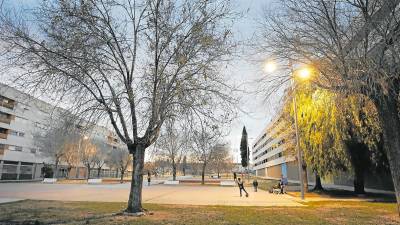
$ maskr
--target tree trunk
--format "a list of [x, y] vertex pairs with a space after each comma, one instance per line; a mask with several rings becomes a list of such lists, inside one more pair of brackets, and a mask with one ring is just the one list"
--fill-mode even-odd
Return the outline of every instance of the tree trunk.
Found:
[[400, 121], [396, 95], [391, 97], [387, 97], [383, 99], [377, 100], [375, 102], [377, 106], [378, 111], [383, 130], [384, 140], [386, 153], [390, 167], [391, 173], [396, 195], [398, 211], [400, 216]]
[[308, 179], [307, 170], [307, 166], [304, 162], [303, 160], [302, 168], [303, 184], [304, 188], [304, 192], [308, 192], [309, 191], [308, 186]]
[[355, 194], [365, 194], [364, 185], [364, 173], [365, 175], [363, 168], [357, 167], [355, 167], [354, 170], [354, 190]]
[[91, 171], [90, 170], [90, 166], [87, 166], [87, 179], [90, 179], [90, 175]]
[[53, 174], [53, 178], [58, 178], [58, 167], [59, 161], [60, 160], [56, 159], [55, 164], [55, 170]]
[[[354, 190], [355, 194], [365, 194], [364, 185], [364, 177], [366, 172], [369, 168], [371, 163], [369, 149], [367, 145], [358, 141], [356, 137], [352, 137], [351, 140], [345, 142], [348, 154], [349, 154], [354, 174]], [[352, 136], [352, 132], [350, 130], [350, 136]]]
[[206, 163], [203, 163], [202, 168], [201, 177], [202, 175], [202, 185], [206, 184], [205, 183], [205, 177]]
[[72, 166], [68, 166], [67, 171], [67, 173], [66, 178], [69, 179], [70, 177], [70, 171], [72, 170]]
[[121, 170], [120, 184], [121, 183], [123, 183], [124, 176], [124, 172], [126, 171]]
[[132, 163], [133, 167], [131, 185], [130, 193], [129, 195], [128, 206], [126, 210], [127, 212], [132, 213], [142, 212], [143, 211], [142, 204], [142, 196], [143, 174], [144, 160], [145, 152], [145, 148], [142, 146], [138, 145], [134, 151], [130, 151], [130, 152], [134, 152], [134, 155]]
[[173, 181], [176, 181], [176, 175], [177, 173], [176, 168], [176, 164], [174, 163], [172, 164], [172, 168], [173, 172], [172, 170], [173, 176]]
[[317, 172], [315, 172], [315, 185], [313, 190], [316, 191], [320, 191], [324, 190], [322, 186], [321, 179], [321, 178]]

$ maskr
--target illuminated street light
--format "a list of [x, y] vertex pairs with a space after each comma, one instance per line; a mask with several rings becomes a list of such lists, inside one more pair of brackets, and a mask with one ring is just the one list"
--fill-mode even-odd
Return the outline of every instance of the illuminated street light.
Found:
[[301, 79], [305, 80], [309, 79], [311, 75], [311, 71], [310, 69], [306, 67], [307, 68], [303, 68], [298, 71], [298, 75], [300, 79], [301, 77]]
[[277, 67], [275, 63], [272, 61], [267, 61], [264, 66], [264, 71], [268, 73], [271, 73], [275, 71]]
[[[297, 76], [301, 79], [303, 80], [307, 80], [311, 77], [312, 73], [311, 69], [307, 67], [304, 67], [295, 71], [291, 62], [290, 60], [289, 65], [289, 66], [291, 70], [292, 84], [293, 93], [293, 98], [294, 118], [295, 122], [296, 144], [296, 149], [298, 161], [298, 166], [299, 178], [301, 190], [301, 199], [304, 200], [304, 184], [303, 180], [304, 180], [302, 172], [302, 152], [300, 146], [300, 141], [298, 127], [297, 108], [296, 95], [295, 80], [295, 76]], [[276, 64], [272, 61], [270, 61], [265, 64], [264, 68], [265, 72], [270, 73], [274, 72], [276, 69]]]

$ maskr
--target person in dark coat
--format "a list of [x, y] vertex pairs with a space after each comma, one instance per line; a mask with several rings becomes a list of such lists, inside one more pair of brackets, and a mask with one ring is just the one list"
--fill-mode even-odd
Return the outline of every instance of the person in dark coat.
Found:
[[237, 179], [237, 175], [235, 171], [233, 174], [234, 181], [238, 180]]
[[149, 171], [148, 173], [147, 179], [148, 183], [148, 186], [150, 186], [151, 182], [151, 175]]
[[240, 192], [240, 197], [242, 197], [242, 191], [243, 191], [247, 194], [244, 196], [248, 197], [249, 195], [246, 190], [245, 191], [243, 180], [242, 182], [241, 178], [237, 178], [237, 181]]
[[255, 179], [253, 182], [254, 191], [257, 192], [258, 186], [258, 181]]

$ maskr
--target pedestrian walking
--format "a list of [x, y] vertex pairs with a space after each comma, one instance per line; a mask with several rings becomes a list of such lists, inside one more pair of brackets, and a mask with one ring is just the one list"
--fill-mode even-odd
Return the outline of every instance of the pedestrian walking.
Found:
[[235, 171], [233, 174], [234, 181], [238, 180], [237, 179], [237, 175]]
[[255, 179], [253, 182], [254, 192], [257, 192], [258, 186], [258, 181]]
[[150, 186], [151, 182], [151, 175], [149, 171], [148, 174], [148, 178], [147, 176], [148, 186]]
[[240, 192], [240, 197], [242, 197], [242, 191], [243, 191], [247, 194], [244, 196], [248, 197], [249, 195], [246, 190], [245, 191], [243, 180], [242, 182], [241, 178], [237, 178], [237, 181]]

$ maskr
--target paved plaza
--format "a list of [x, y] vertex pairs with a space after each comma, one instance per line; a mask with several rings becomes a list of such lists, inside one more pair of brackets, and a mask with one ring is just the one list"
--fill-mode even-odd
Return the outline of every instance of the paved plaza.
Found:
[[[203, 186], [197, 185], [180, 185], [170, 186], [161, 185], [144, 186], [143, 191], [143, 201], [147, 203], [172, 204], [201, 205], [221, 205], [244, 206], [303, 206], [299, 203], [294, 201], [292, 197], [285, 195], [276, 195], [260, 190], [255, 193], [251, 188], [247, 188], [250, 195], [248, 198], [239, 196], [238, 187]], [[30, 183], [0, 183], [0, 203], [8, 201], [24, 199], [49, 200], [74, 201], [122, 202], [128, 201], [128, 196], [130, 185], [129, 183], [121, 184], [100, 184], [96, 185], [80, 184], [52, 184]]]

